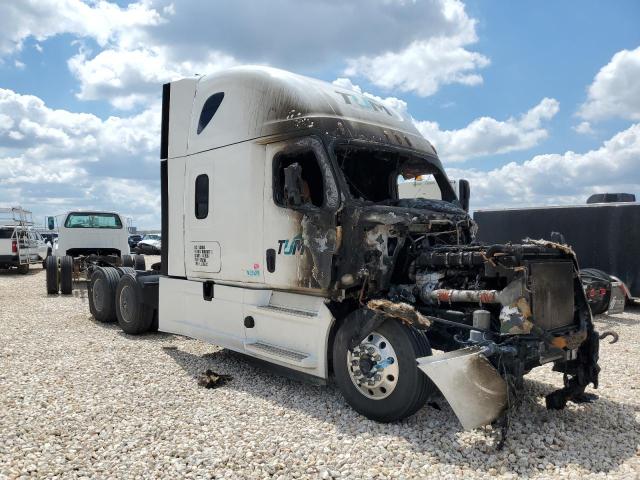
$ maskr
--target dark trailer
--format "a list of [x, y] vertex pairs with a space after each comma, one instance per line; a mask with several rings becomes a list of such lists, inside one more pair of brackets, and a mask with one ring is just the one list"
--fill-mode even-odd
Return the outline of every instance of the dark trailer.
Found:
[[515, 209], [479, 210], [474, 213], [474, 219], [479, 226], [477, 237], [482, 243], [493, 244], [509, 242], [520, 243], [524, 238], [551, 239], [552, 232], [557, 232], [563, 235], [565, 240], [576, 252], [580, 268], [595, 268], [617, 277], [625, 283], [633, 297], [640, 298], [640, 203], [616, 202], [614, 203], [588, 203], [584, 205], [566, 206], [550, 206]]

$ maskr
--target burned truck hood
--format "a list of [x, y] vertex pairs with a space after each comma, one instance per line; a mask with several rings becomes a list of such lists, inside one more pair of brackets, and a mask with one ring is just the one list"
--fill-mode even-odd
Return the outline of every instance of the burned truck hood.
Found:
[[397, 260], [405, 245], [411, 235], [430, 235], [437, 236], [445, 243], [467, 243], [472, 240], [475, 232], [475, 223], [464, 210], [451, 203], [439, 200], [417, 199], [401, 199], [368, 204], [364, 203], [345, 206], [340, 215], [341, 237], [340, 246], [336, 260], [337, 284], [339, 288], [349, 288], [365, 285], [368, 295], [388, 289]]
[[466, 221], [473, 222], [468, 214], [461, 208], [452, 203], [446, 201], [431, 199], [417, 198], [415, 199], [408, 199], [388, 200], [383, 202], [379, 202], [363, 208], [363, 220], [385, 224], [396, 224], [428, 220], [449, 220], [455, 222]]

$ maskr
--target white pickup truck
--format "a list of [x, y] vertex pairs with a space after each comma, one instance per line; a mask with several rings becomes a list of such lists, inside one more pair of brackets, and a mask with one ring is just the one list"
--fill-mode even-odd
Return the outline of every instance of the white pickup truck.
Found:
[[[129, 256], [128, 231], [126, 223], [121, 215], [115, 212], [95, 211], [72, 211], [65, 214], [62, 221], [58, 226], [59, 235], [57, 248], [54, 254], [47, 259], [46, 266], [47, 271], [46, 282], [47, 293], [52, 294], [68, 294], [72, 293], [73, 281], [88, 278], [95, 266], [127, 267], [142, 270], [146, 269], [143, 255]], [[52, 230], [55, 225], [54, 217], [50, 217], [49, 226]]]
[[17, 268], [18, 272], [24, 274], [28, 272], [31, 264], [43, 263], [47, 256], [48, 248], [40, 234], [31, 228], [31, 213], [19, 207], [0, 209], [0, 268]]

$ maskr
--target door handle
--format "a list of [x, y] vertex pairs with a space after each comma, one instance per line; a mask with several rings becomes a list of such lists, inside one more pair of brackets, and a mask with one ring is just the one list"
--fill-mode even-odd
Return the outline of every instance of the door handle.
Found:
[[269, 273], [273, 273], [275, 271], [276, 265], [276, 254], [275, 249], [271, 248], [266, 250], [266, 261], [267, 269]]

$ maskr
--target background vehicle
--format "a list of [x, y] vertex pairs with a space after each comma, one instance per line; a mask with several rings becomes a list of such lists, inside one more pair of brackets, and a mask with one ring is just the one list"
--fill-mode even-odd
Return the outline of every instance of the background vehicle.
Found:
[[161, 234], [146, 234], [138, 243], [135, 250], [136, 252], [141, 254], [156, 255], [160, 255], [161, 251]]
[[[547, 396], [548, 408], [563, 408], [568, 400], [580, 401], [588, 384], [597, 385], [597, 350], [599, 341], [578, 275], [576, 259], [569, 250], [548, 242], [484, 246], [473, 243], [476, 226], [468, 214], [469, 182], [458, 180], [458, 198], [431, 144], [418, 133], [410, 118], [356, 92], [272, 68], [242, 67], [199, 78], [176, 81], [164, 86], [161, 147], [162, 244], [160, 272], [118, 273], [116, 269], [97, 267], [91, 276], [90, 312], [100, 321], [117, 321], [126, 333], [137, 334], [157, 329], [209, 341], [322, 383], [332, 374], [349, 405], [369, 418], [388, 423], [414, 414], [439, 387], [466, 429], [495, 421], [507, 409], [509, 384], [516, 388], [524, 374], [548, 362], [565, 377], [565, 387]], [[399, 198], [397, 179], [432, 175], [440, 191], [438, 199]], [[448, 352], [432, 357], [432, 348]]]
[[31, 264], [43, 262], [47, 256], [48, 250], [44, 241], [38, 232], [33, 229], [32, 213], [19, 207], [13, 208], [0, 208], [0, 268], [10, 268], [15, 267], [21, 273], [27, 273]]
[[141, 239], [142, 241], [143, 236], [138, 234], [131, 234], [133, 235], [129, 235], [128, 240], [130, 250], [133, 251], [138, 244]]
[[[590, 290], [590, 296], [598, 314], [607, 309], [617, 313], [624, 304], [616, 293], [619, 289], [615, 282], [620, 282], [621, 294], [629, 300], [640, 297], [640, 212], [640, 203], [635, 202], [634, 194], [595, 194], [590, 197], [585, 205], [549, 206], [512, 209], [479, 210], [474, 213], [474, 219], [479, 226], [478, 239], [490, 243], [518, 242], [525, 238], [549, 238], [553, 235], [573, 248], [579, 258], [581, 270], [588, 270], [582, 277], [590, 283], [595, 280], [594, 271], [600, 272], [597, 276], [602, 279], [606, 276], [610, 278], [605, 287], [599, 285], [597, 294]], [[605, 292], [600, 295], [599, 288], [605, 288]]]
[[[58, 228], [58, 240], [54, 255], [47, 258], [46, 265], [47, 272], [46, 283], [47, 293], [52, 294], [60, 292], [64, 294], [71, 294], [74, 280], [88, 279], [95, 266], [134, 267], [141, 270], [145, 269], [144, 257], [138, 255], [134, 257], [129, 254], [128, 233], [121, 216], [115, 212], [73, 211], [66, 214]], [[51, 229], [54, 223], [49, 222]]]

